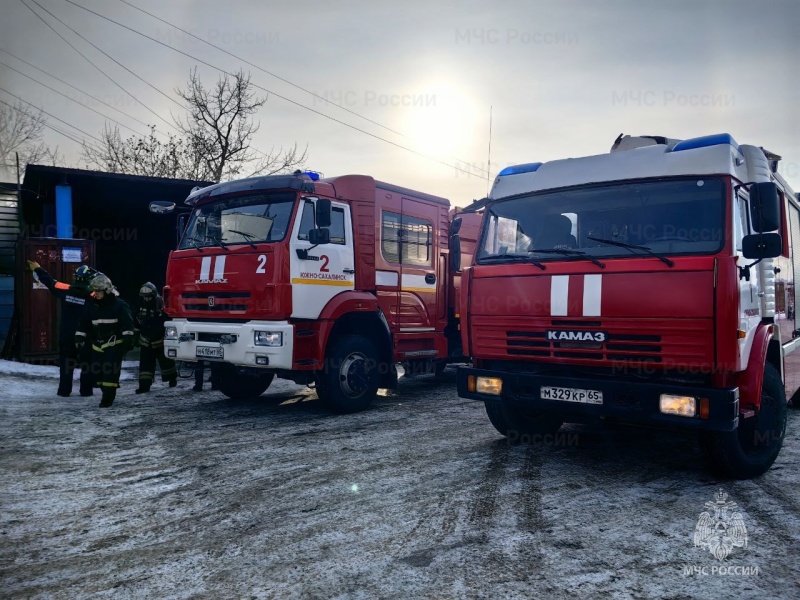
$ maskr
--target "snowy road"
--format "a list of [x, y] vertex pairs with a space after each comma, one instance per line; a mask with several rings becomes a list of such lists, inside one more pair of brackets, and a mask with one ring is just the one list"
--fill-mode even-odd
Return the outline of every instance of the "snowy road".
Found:
[[[365, 413], [335, 417], [322, 408], [312, 390], [279, 380], [259, 401], [228, 401], [214, 392], [192, 393], [187, 379], [171, 390], [157, 383], [151, 395], [134, 396], [134, 381], [126, 380], [112, 410], [97, 409], [98, 398], [56, 398], [55, 370], [0, 363], [0, 482], [0, 596], [7, 598], [531, 598], [535, 597], [800, 598], [800, 411], [790, 411], [787, 439], [776, 466], [761, 479], [743, 482], [718, 481], [707, 472], [692, 439], [675, 434], [606, 426], [567, 426], [552, 443], [532, 447], [510, 445], [495, 433], [479, 404], [457, 398], [452, 368], [439, 382], [430, 377], [406, 379]], [[720, 561], [692, 542], [698, 518], [720, 488], [737, 504], [747, 530], [747, 544]]]

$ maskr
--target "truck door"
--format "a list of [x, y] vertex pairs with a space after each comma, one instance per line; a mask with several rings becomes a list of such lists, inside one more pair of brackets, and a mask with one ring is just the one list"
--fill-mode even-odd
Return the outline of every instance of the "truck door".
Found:
[[353, 237], [349, 204], [332, 202], [332, 208], [329, 244], [313, 247], [308, 240], [308, 231], [314, 227], [315, 204], [310, 200], [303, 200], [304, 205], [299, 208], [300, 212], [294, 226], [290, 243], [290, 266], [292, 289], [292, 318], [317, 319], [323, 308], [333, 297], [342, 292], [355, 288], [355, 269]]
[[401, 270], [401, 284], [399, 302], [399, 321], [400, 331], [404, 333], [435, 331], [437, 323], [437, 308], [439, 292], [438, 224], [440, 207], [435, 204], [415, 199], [403, 197], [401, 207], [401, 226], [399, 234], [399, 246]]

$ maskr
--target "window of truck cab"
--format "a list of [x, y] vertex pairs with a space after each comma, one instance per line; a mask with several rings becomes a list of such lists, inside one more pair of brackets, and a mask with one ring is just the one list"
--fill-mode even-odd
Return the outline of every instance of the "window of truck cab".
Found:
[[[682, 177], [666, 179], [616, 182], [539, 192], [498, 200], [487, 207], [487, 218], [479, 247], [478, 260], [492, 256], [513, 255], [531, 256], [538, 261], [557, 260], [578, 260], [581, 253], [597, 257], [629, 257], [647, 254], [631, 246], [642, 246], [662, 255], [689, 255], [718, 253], [725, 242], [725, 211], [727, 192], [725, 180], [717, 177]], [[608, 242], [613, 242], [630, 246], [626, 248]]]
[[[330, 243], [335, 244], [346, 245], [345, 213], [343, 208], [333, 207], [331, 214], [331, 224], [329, 228], [330, 234]], [[302, 240], [308, 240], [309, 236], [309, 231], [315, 227], [315, 205], [313, 202], [306, 200], [301, 210], [300, 219], [300, 225], [298, 231], [297, 239]]]
[[431, 266], [432, 224], [426, 220], [397, 213], [384, 211], [381, 220], [381, 248], [384, 259], [389, 263], [404, 264], [415, 266]]
[[192, 213], [178, 249], [187, 249], [198, 247], [271, 242], [275, 242], [283, 240], [287, 232], [296, 198], [295, 193], [282, 193], [241, 195], [222, 198], [197, 206]]

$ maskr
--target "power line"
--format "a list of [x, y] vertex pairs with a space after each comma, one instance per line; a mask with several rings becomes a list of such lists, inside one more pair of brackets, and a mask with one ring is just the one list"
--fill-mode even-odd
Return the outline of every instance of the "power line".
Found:
[[29, 102], [1, 87], [0, 90], [22, 102], [38, 110], [42, 113], [78, 131], [88, 137], [93, 139], [101, 144], [103, 144], [102, 140], [61, 119]]
[[335, 107], [345, 111], [357, 117], [402, 137], [408, 137], [403, 134], [382, 124], [345, 107], [337, 104], [324, 97], [317, 94], [274, 73], [265, 69], [260, 66], [234, 54], [194, 34], [125, 0], [119, 0], [123, 3], [181, 32], [238, 60], [302, 91]]
[[[81, 145], [83, 142], [74, 137], [70, 134], [64, 132], [54, 126], [47, 123], [43, 123], [43, 126], [56, 132]], [[25, 114], [20, 108], [12, 105], [0, 99], [0, 103], [1, 103], [8, 107], [21, 113]]]
[[144, 134], [142, 134], [122, 123], [79, 101], [74, 99], [59, 91], [12, 67], [0, 60], [0, 64], [13, 71], [64, 97], [86, 108], [110, 121], [115, 123], [133, 132], [142, 137], [148, 137]]
[[[92, 95], [63, 80], [2, 48], [0, 48], [0, 51], [44, 74], [88, 97], [106, 106], [147, 127], [151, 125], [135, 117]], [[157, 130], [158, 133], [162, 133], [162, 135], [167, 135]]]
[[[252, 83], [254, 87], [277, 97], [292, 104], [368, 136], [413, 154], [445, 166], [482, 179], [483, 177], [473, 172], [451, 164], [408, 147], [397, 143], [372, 133], [310, 107], [256, 84]], [[235, 77], [235, 74], [192, 55], [130, 27], [70, 0], [65, 1], [87, 12], [174, 51], [231, 77]]]
[[[18, 0], [59, 37], [103, 75], [142, 106], [158, 118], [170, 126], [176, 129], [174, 125], [165, 120], [154, 111], [119, 84], [86, 56], [56, 30], [42, 17], [22, 0]], [[53, 15], [44, 9], [49, 14]]]
[[173, 98], [148, 82], [140, 76], [111, 56], [74, 29], [68, 25], [62, 20], [48, 11], [36, 0], [28, 0], [36, 4], [41, 9], [51, 16], [76, 35], [116, 64], [160, 94], [180, 107], [183, 108], [183, 106]]
[[[68, 25], [62, 20], [43, 7], [35, 0], [30, 0], [45, 12], [79, 37], [124, 69], [135, 76], [141, 81], [174, 103], [181, 108], [185, 110], [185, 107], [158, 88], [148, 82], [111, 56]], [[181, 134], [186, 133], [178, 127], [168, 122], [144, 105], [144, 106], [159, 118]], [[256, 148], [252, 148], [253, 152], [265, 158], [270, 159], [272, 155], [262, 152]]]

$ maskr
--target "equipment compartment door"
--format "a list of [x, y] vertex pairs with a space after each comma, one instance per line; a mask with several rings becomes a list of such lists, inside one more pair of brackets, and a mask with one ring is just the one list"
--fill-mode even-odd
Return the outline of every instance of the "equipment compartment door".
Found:
[[403, 197], [402, 202], [401, 226], [398, 240], [401, 268], [401, 284], [399, 314], [400, 333], [429, 332], [436, 331], [438, 295], [440, 291], [438, 249], [438, 220], [440, 208], [434, 204]]

